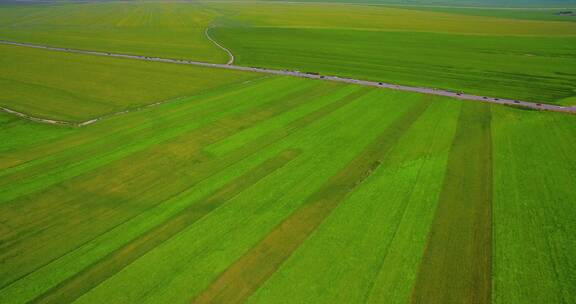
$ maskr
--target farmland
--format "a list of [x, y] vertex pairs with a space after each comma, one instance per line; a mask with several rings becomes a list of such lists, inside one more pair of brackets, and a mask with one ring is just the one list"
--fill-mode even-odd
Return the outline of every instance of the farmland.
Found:
[[261, 76], [234, 72], [221, 73], [217, 70], [152, 63], [142, 63], [124, 60], [55, 52], [11, 46], [0, 45], [0, 63], [6, 74], [0, 76], [0, 89], [5, 93], [0, 96], [0, 104], [16, 110], [43, 117], [75, 121], [79, 121], [156, 102], [194, 95], [201, 91], [238, 82], [246, 81]]
[[214, 35], [235, 53], [238, 64], [321, 72], [322, 73], [420, 86], [435, 87], [496, 96], [554, 103], [574, 95], [576, 79], [573, 71], [576, 70], [576, 26], [571, 22], [522, 20], [395, 8], [382, 8], [334, 5], [328, 10], [322, 5], [286, 6], [281, 17], [271, 14], [275, 5], [262, 4], [258, 5], [238, 5], [230, 19], [244, 25], [238, 27], [232, 20], [229, 27], [225, 22], [214, 30]]
[[[205, 29], [210, 27], [213, 36], [231, 50], [240, 65], [309, 71], [356, 78], [419, 86], [433, 87], [484, 95], [553, 103], [575, 96], [576, 71], [576, 27], [571, 19], [555, 18], [554, 11], [514, 10], [452, 9], [369, 6], [338, 4], [297, 4], [238, 2], [231, 3], [201, 2], [192, 4], [174, 3], [95, 3], [79, 5], [54, 5], [38, 6], [0, 5], [0, 37], [6, 40], [91, 50], [225, 63], [228, 55], [207, 39]], [[522, 19], [517, 15], [537, 17]]]
[[[85, 126], [42, 124], [0, 111], [0, 303], [509, 303], [576, 303], [576, 190], [576, 117], [570, 114], [541, 111], [361, 85], [277, 75], [0, 45], [0, 105], [34, 116], [78, 122], [99, 117], [106, 118]], [[475, 14], [413, 8], [351, 6], [331, 4], [221, 3], [93, 3], [0, 4], [0, 39], [97, 51], [226, 63], [226, 53], [206, 38], [205, 29], [211, 26], [215, 38], [234, 53], [236, 64], [300, 70], [481, 93], [488, 95], [567, 104], [574, 98], [574, 28], [571, 22], [486, 16], [484, 11]], [[343, 18], [346, 9], [356, 10], [357, 20]], [[271, 18], [271, 9], [284, 7], [282, 17]], [[431, 27], [426, 15], [438, 13], [435, 25]], [[422, 22], [404, 22], [406, 16]], [[533, 52], [535, 59], [520, 53]]]
[[196, 5], [182, 5], [167, 3], [163, 5], [128, 3], [109, 4], [96, 2], [83, 5], [64, 5], [56, 3], [39, 5], [27, 5], [0, 4], [0, 35], [3, 39], [93, 50], [110, 51], [142, 55], [151, 54], [168, 57], [181, 57], [212, 62], [222, 61], [227, 57], [224, 52], [213, 48], [212, 44], [204, 35], [205, 28], [215, 18], [214, 14]]

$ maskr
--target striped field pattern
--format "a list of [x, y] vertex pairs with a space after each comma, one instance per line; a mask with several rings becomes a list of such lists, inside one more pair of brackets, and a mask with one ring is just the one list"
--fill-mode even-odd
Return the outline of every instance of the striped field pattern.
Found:
[[[576, 145], [564, 144], [576, 136], [576, 123], [572, 116], [456, 101], [445, 98], [288, 77], [265, 77], [217, 88], [169, 103], [111, 118], [83, 128], [41, 125], [1, 113], [0, 178], [0, 303], [102, 303], [242, 303], [531, 303], [535, 299], [572, 303], [574, 292], [574, 231], [572, 202], [576, 201], [576, 192], [567, 190], [576, 183]], [[519, 283], [539, 275], [540, 285], [534, 286]], [[534, 243], [535, 249], [521, 250], [521, 243]], [[557, 273], [551, 273], [550, 265], [557, 265]], [[537, 165], [545, 157], [546, 166]], [[561, 147], [558, 154], [551, 147]]]

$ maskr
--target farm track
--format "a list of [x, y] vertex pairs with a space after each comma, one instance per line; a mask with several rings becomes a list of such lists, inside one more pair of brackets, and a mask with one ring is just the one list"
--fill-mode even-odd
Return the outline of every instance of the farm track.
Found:
[[[576, 111], [576, 106], [569, 107], [533, 102], [498, 98], [453, 92], [445, 90], [421, 87], [417, 87], [393, 84], [389, 83], [322, 75], [295, 71], [270, 69], [264, 68], [233, 65], [230, 61], [226, 64], [221, 64], [187, 60], [165, 58], [134, 55], [64, 48], [41, 45], [0, 40], [0, 44], [34, 48], [55, 51], [89, 55], [102, 56], [168, 63], [191, 65], [232, 70], [262, 73], [330, 81], [373, 87], [449, 97], [464, 100], [503, 105], [539, 110], [574, 114]], [[5, 107], [0, 107], [0, 110], [32, 121], [56, 125], [67, 125], [76, 127], [80, 127], [92, 124], [106, 118], [123, 114], [158, 105], [169, 101], [164, 101], [129, 110], [121, 111], [78, 123], [59, 121], [35, 117], [9, 109]], [[208, 28], [205, 33], [210, 40], [216, 43], [208, 34]], [[231, 59], [233, 62], [233, 55]]]
[[307, 199], [298, 209], [275, 228], [257, 244], [237, 260], [191, 302], [195, 303], [242, 303], [273, 274], [351, 192], [377, 169], [388, 152], [419, 117], [425, 112], [429, 105], [429, 101], [421, 101], [401, 115], [354, 158]]

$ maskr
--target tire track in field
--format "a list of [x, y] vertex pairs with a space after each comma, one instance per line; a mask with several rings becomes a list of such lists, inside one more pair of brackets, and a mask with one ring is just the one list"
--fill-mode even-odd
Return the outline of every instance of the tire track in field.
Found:
[[513, 106], [522, 108], [576, 114], [576, 106], [564, 106], [534, 102], [475, 95], [433, 88], [423, 87], [418, 87], [381, 82], [317, 74], [297, 71], [283, 70], [277, 70], [268, 68], [252, 67], [229, 64], [221, 64], [197, 61], [175, 59], [105, 52], [55, 47], [51, 46], [0, 40], [0, 44], [17, 46], [72, 53], [130, 59], [159, 62], [200, 66], [224, 69], [279, 75], [338, 82], [374, 87], [433, 95], [444, 96], [462, 100]]
[[243, 174], [209, 195], [188, 207], [158, 226], [148, 231], [119, 249], [112, 252], [101, 260], [80, 272], [68, 280], [64, 281], [53, 289], [35, 299], [33, 303], [68, 303], [73, 301], [125, 267], [207, 215], [212, 211], [221, 206], [231, 199], [252, 186], [262, 179], [281, 168], [300, 154], [299, 150], [285, 150]]
[[434, 220], [430, 230], [426, 247], [412, 293], [411, 303], [441, 304], [454, 303], [465, 304], [469, 303], [480, 304], [491, 303], [492, 232], [492, 161], [491, 118], [490, 107], [476, 104], [465, 104], [462, 108], [449, 156], [444, 180]]
[[[255, 140], [247, 143], [235, 150], [226, 154], [212, 163], [205, 163], [196, 168], [197, 178], [192, 184], [196, 184], [203, 180], [212, 176], [234, 164], [275, 143], [330, 114], [355, 101], [359, 98], [368, 93], [370, 91], [363, 89], [359, 89], [344, 96], [335, 101], [297, 119], [283, 127], [268, 134], [263, 135]], [[61, 283], [58, 288], [65, 288], [65, 286]], [[54, 292], [58, 289], [54, 287], [50, 290]], [[109, 232], [109, 229], [103, 233]], [[156, 206], [152, 206], [150, 209]]]
[[352, 191], [374, 171], [379, 167], [383, 158], [399, 139], [420, 116], [427, 108], [430, 102], [420, 101], [394, 121], [371, 143], [344, 167], [325, 183], [303, 203], [301, 207], [295, 211], [253, 247], [231, 265], [202, 292], [191, 302], [196, 303], [242, 303], [267, 280], [292, 254], [308, 237]]

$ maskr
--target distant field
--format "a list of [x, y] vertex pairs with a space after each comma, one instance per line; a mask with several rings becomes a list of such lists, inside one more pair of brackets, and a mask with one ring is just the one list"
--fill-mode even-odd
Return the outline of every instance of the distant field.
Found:
[[557, 21], [561, 21], [576, 22], [576, 16], [562, 15], [557, 13], [569, 11], [576, 12], [576, 0], [573, 8], [560, 7], [556, 8], [524, 8], [518, 8], [514, 9], [506, 8], [464, 8], [424, 6], [418, 6], [414, 7], [408, 6], [403, 6], [404, 9], [413, 9], [423, 11], [443, 12], [448, 13], [469, 15], [474, 16], [481, 16], [503, 18], [530, 20]]
[[215, 28], [214, 35], [235, 53], [238, 64], [293, 69], [431, 87], [438, 87], [480, 94], [554, 103], [575, 95], [576, 85], [576, 27], [570, 22], [555, 22], [506, 19], [391, 8], [310, 4], [301, 6], [295, 5], [286, 5], [281, 16], [272, 15], [274, 4], [237, 4], [233, 11], [240, 11], [229, 18], [241, 23]]
[[0, 66], [2, 70], [0, 77], [0, 104], [14, 110], [46, 118], [80, 121], [130, 108], [165, 100], [194, 95], [214, 88], [263, 76], [257, 74], [226, 71], [198, 67], [120, 59], [74, 54], [12, 46], [0, 45]]
[[[576, 121], [570, 116], [455, 101], [449, 99], [308, 80], [272, 77], [233, 85], [168, 104], [113, 118], [78, 130], [39, 125], [2, 115], [0, 162], [0, 303], [22, 303], [33, 299], [60, 303], [77, 298], [80, 303], [118, 302], [151, 303], [219, 300], [228, 303], [244, 298], [253, 303], [280, 303], [289, 296], [293, 302], [402, 303], [424, 296], [443, 302], [451, 295], [490, 297], [497, 303], [541, 303], [550, 298], [569, 303], [574, 292], [574, 209], [569, 203], [576, 200], [572, 185], [576, 184], [573, 138], [576, 134]], [[494, 286], [492, 291], [465, 289], [477, 277]], [[437, 267], [445, 262], [436, 250], [452, 250], [451, 268]], [[429, 295], [430, 287], [448, 285], [445, 293]], [[552, 264], [561, 265], [562, 271], [553, 275]], [[477, 251], [460, 250], [481, 244]]]
[[235, 54], [236, 64], [301, 70], [420, 86], [435, 87], [497, 97], [515, 98], [538, 102], [557, 103], [576, 96], [576, 27], [569, 17], [558, 18], [550, 10], [407, 7], [393, 7], [328, 3], [307, 3], [239, 2], [211, 2], [187, 3], [102, 3], [17, 5], [0, 3], [0, 39], [75, 48], [225, 63], [228, 59], [226, 53], [207, 39], [204, 33], [207, 27], [213, 26], [212, 35]]
[[[346, 3], [361, 4], [384, 5], [394, 5], [417, 6], [453, 7], [490, 8], [540, 8], [544, 7], [548, 8], [555, 7], [561, 8], [570, 7], [576, 7], [576, 0], [355, 0], [299, 0], [294, 2], [304, 3], [311, 2], [316, 3], [320, 2], [329, 3]], [[281, 2], [284, 0], [268, 0], [272, 2]]]
[[116, 3], [95, 2], [75, 4], [52, 4], [40, 3], [27, 5], [17, 4], [0, 4], [0, 39], [93, 50], [110, 51], [142, 55], [153, 55], [176, 58], [186, 58], [211, 62], [226, 62], [227, 57], [226, 53], [214, 46], [205, 36], [204, 30], [213, 20], [216, 13], [203, 9], [201, 5], [170, 3]]
[[218, 28], [214, 34], [235, 52], [238, 64], [317, 72], [363, 79], [368, 79], [420, 86], [435, 87], [484, 95], [537, 101], [552, 102], [574, 95], [576, 87], [576, 61], [572, 56], [576, 40], [571, 38], [542, 38], [524, 37], [514, 38], [494, 36], [469, 36], [429, 33], [386, 32], [320, 29], [291, 29], [273, 28]]

